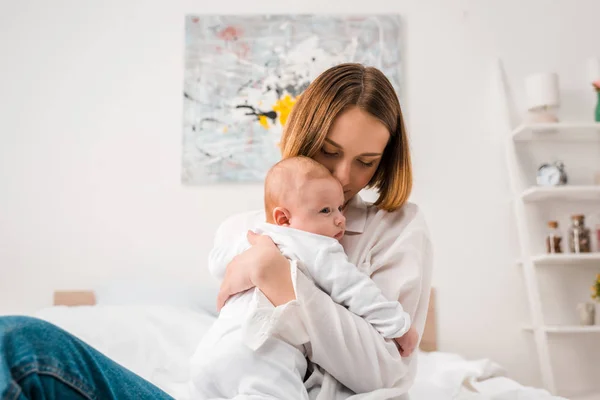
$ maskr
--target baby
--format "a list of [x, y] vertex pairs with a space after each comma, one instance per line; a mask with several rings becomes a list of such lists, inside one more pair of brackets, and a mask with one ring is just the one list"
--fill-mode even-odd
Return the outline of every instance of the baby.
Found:
[[[345, 233], [345, 218], [342, 212], [344, 197], [342, 186], [321, 163], [305, 157], [293, 157], [281, 161], [268, 172], [265, 182], [265, 202], [266, 222], [255, 228], [254, 232], [269, 236], [279, 248], [283, 255], [335, 301], [366, 320], [385, 338], [396, 339], [403, 348], [412, 350], [418, 341], [409, 316], [398, 302], [387, 300], [372, 280], [350, 263], [339, 241]], [[195, 398], [206, 399], [243, 397], [248, 396], [258, 399], [309, 399], [303, 384], [307, 366], [305, 345], [311, 338], [294, 338], [293, 328], [288, 326], [284, 341], [276, 330], [266, 335], [259, 333], [273, 309], [263, 293], [256, 288], [231, 297], [224, 306], [217, 320], [202, 340], [191, 361]], [[244, 234], [240, 239], [214, 248], [209, 256], [209, 268], [214, 275], [216, 271], [223, 271], [232, 258], [250, 246]]]

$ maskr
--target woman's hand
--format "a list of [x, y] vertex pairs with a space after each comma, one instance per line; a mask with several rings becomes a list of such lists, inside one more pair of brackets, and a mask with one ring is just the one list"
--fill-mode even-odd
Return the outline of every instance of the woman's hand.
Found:
[[225, 275], [217, 299], [217, 308], [219, 312], [229, 297], [257, 286], [275, 306], [281, 305], [295, 299], [295, 295], [290, 273], [289, 262], [281, 253], [270, 237], [256, 234], [250, 231], [246, 235], [252, 247], [233, 258], [226, 268]]
[[394, 340], [402, 357], [407, 357], [411, 355], [415, 349], [419, 340], [419, 336], [415, 328], [412, 326], [402, 337], [396, 338]]

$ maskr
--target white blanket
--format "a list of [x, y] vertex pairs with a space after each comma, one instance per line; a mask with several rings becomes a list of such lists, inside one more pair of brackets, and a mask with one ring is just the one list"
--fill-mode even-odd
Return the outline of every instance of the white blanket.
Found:
[[[190, 400], [187, 385], [190, 378], [188, 362], [199, 340], [206, 332], [215, 319], [212, 315], [183, 307], [126, 305], [122, 306], [66, 307], [52, 307], [39, 311], [35, 316], [52, 322], [84, 340], [111, 358], [155, 384], [177, 399]], [[419, 367], [415, 383], [410, 392], [411, 400], [485, 400], [566, 400], [561, 398], [550, 396], [546, 391], [525, 387], [505, 377], [505, 371], [498, 365], [487, 359], [468, 361], [455, 353], [419, 353]]]
[[567, 400], [560, 397], [552, 396], [545, 390], [527, 387], [505, 377], [506, 371], [499, 365], [488, 359], [484, 359], [469, 361], [457, 354], [438, 352], [427, 353], [421, 352], [419, 356], [419, 367], [415, 383], [411, 391], [411, 399], [444, 400], [442, 399], [501, 400]]

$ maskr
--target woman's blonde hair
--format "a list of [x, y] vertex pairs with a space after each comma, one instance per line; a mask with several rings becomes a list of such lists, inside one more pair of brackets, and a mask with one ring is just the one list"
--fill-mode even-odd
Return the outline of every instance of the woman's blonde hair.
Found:
[[321, 149], [335, 118], [348, 107], [356, 106], [375, 117], [385, 125], [390, 133], [390, 139], [385, 149], [380, 163], [373, 177], [366, 187], [378, 189], [379, 196], [375, 204], [381, 209], [392, 211], [400, 207], [408, 200], [412, 187], [412, 171], [409, 145], [399, 101], [392, 85], [382, 72], [375, 68], [353, 63], [346, 63], [330, 68], [317, 77], [299, 97], [290, 114], [283, 131], [281, 143], [282, 158], [298, 156], [314, 157]]

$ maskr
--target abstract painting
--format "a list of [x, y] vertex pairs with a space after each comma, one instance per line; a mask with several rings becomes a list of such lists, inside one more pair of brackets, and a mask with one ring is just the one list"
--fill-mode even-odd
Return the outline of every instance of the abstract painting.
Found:
[[400, 17], [391, 15], [352, 16], [348, 15], [297, 15], [241, 16], [187, 15], [185, 21], [185, 51], [182, 174], [182, 183], [190, 185], [201, 185], [214, 183], [261, 182], [269, 168], [281, 158], [278, 143], [289, 113], [297, 98], [318, 75], [329, 67], [344, 62], [355, 62], [377, 67], [383, 71], [393, 84], [398, 94], [402, 94], [401, 45]]

